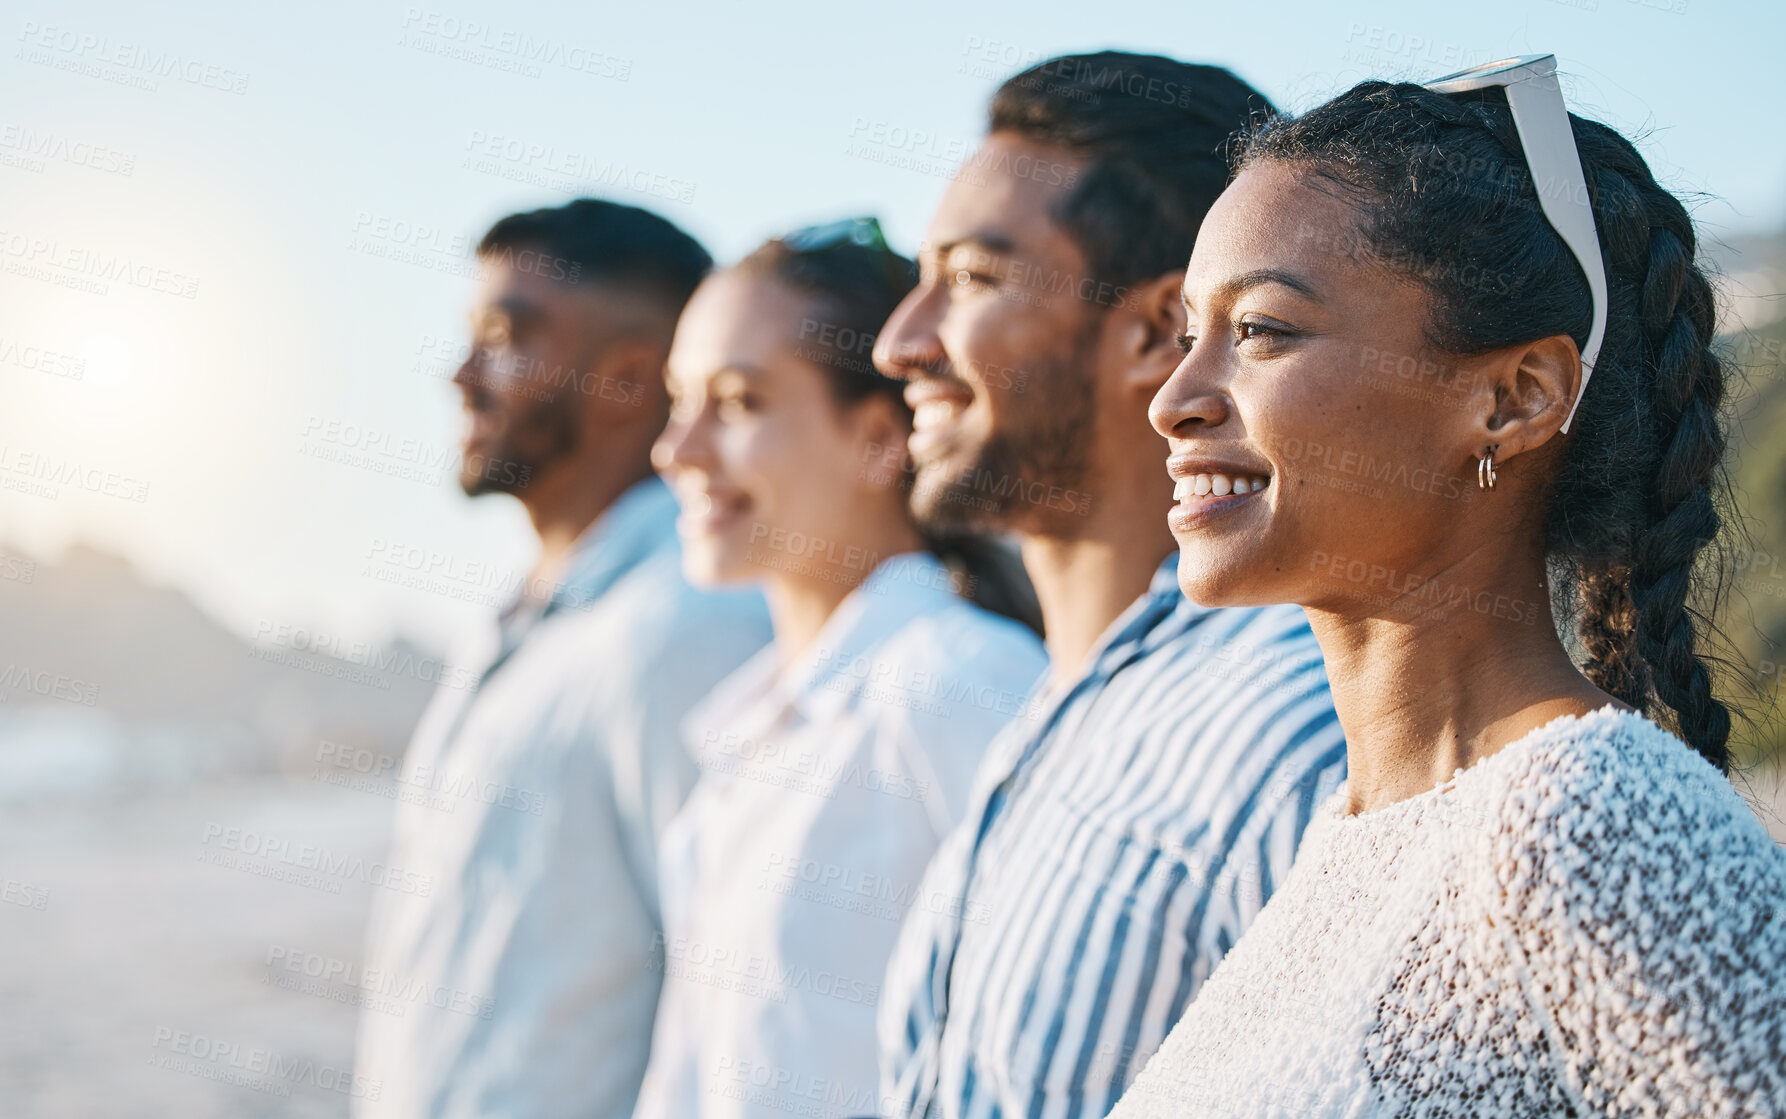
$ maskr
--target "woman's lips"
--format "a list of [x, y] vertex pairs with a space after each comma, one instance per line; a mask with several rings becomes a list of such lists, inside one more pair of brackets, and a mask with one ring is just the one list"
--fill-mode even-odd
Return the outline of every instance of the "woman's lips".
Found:
[[1232, 494], [1245, 494], [1266, 488], [1269, 484], [1269, 477], [1254, 475], [1214, 473], [1196, 473], [1177, 478], [1174, 494], [1175, 500], [1183, 501], [1187, 498], [1209, 495], [1223, 497]]
[[1174, 506], [1168, 513], [1168, 527], [1175, 532], [1189, 532], [1215, 518], [1248, 504], [1271, 486], [1270, 475], [1249, 473], [1233, 470], [1224, 471], [1208, 470], [1188, 471], [1182, 469], [1175, 471]]
[[686, 537], [711, 534], [718, 531], [747, 511], [751, 504], [745, 497], [719, 498], [705, 491], [682, 491], [677, 494], [682, 509], [677, 521], [678, 531]]

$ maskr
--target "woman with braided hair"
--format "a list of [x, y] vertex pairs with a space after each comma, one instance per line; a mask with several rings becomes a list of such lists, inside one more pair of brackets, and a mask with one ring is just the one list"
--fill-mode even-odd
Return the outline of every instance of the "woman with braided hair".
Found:
[[[1319, 639], [1348, 745], [1349, 780], [1311, 823], [1293, 870], [1112, 1116], [1786, 1116], [1786, 859], [1726, 780], [1730, 712], [1711, 694], [1706, 620], [1690, 606], [1698, 580], [1714, 574], [1722, 492], [1724, 370], [1713, 351], [1714, 301], [1687, 213], [1614, 129], [1565, 114], [1553, 83], [1554, 132], [1494, 83], [1464, 93], [1369, 81], [1296, 119], [1278, 118], [1244, 140], [1236, 177], [1204, 222], [1185, 278], [1185, 358], [1151, 406], [1180, 498], [1171, 514], [1184, 592], [1202, 605], [1302, 604]], [[1573, 204], [1587, 244], [1558, 232]]]

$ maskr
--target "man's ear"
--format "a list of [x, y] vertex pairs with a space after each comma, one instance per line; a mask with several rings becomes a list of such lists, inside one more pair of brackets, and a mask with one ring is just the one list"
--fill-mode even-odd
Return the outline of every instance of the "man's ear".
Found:
[[668, 348], [660, 338], [639, 334], [629, 334], [609, 340], [601, 346], [590, 369], [577, 371], [577, 376], [564, 378], [565, 389], [594, 398], [584, 405], [610, 415], [636, 416], [640, 422], [654, 422], [662, 408], [667, 408], [667, 393], [664, 387], [664, 371]]
[[1122, 351], [1127, 364], [1126, 381], [1138, 391], [1145, 391], [1150, 399], [1165, 382], [1182, 359], [1177, 339], [1185, 331], [1186, 317], [1181, 294], [1184, 277], [1183, 271], [1172, 271], [1132, 285], [1124, 292], [1118, 308], [1123, 317], [1120, 326]]
[[1472, 402], [1473, 422], [1471, 436], [1482, 445], [1468, 449], [1470, 454], [1479, 457], [1491, 448], [1497, 465], [1552, 443], [1568, 417], [1580, 387], [1582, 370], [1578, 347], [1567, 335], [1554, 335], [1498, 351], [1479, 359], [1479, 379]]

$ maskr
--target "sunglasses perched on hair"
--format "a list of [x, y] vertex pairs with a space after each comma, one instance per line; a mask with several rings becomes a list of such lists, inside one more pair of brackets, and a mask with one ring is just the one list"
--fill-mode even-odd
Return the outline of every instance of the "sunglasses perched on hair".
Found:
[[872, 217], [858, 217], [810, 226], [775, 239], [798, 254], [817, 253], [842, 247], [853, 246], [868, 250], [876, 255], [889, 286], [902, 292], [910, 288], [915, 278], [914, 266], [890, 247], [877, 220]]
[[1587, 387], [1605, 333], [1608, 300], [1606, 275], [1594, 217], [1577, 147], [1556, 73], [1555, 55], [1522, 56], [1488, 63], [1427, 82], [1425, 88], [1444, 95], [1499, 87], [1504, 89], [1524, 157], [1538, 193], [1542, 214], [1575, 256], [1588, 282], [1593, 299], [1592, 329], [1581, 352], [1582, 384], [1561, 431], [1567, 432]]
[[877, 219], [872, 217], [860, 217], [840, 220], [806, 227], [776, 238], [795, 252], [814, 252], [847, 244], [851, 244], [885, 252], [891, 252]]

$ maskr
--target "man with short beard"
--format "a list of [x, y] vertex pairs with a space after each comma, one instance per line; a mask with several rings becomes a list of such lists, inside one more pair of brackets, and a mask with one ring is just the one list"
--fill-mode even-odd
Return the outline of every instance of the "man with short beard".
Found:
[[[991, 748], [963, 823], [940, 847], [906, 922], [880, 999], [883, 1111], [900, 1117], [1100, 1117], [1109, 1110], [1286, 872], [1314, 807], [1343, 777], [1344, 745], [1315, 641], [1296, 607], [1207, 610], [1181, 598], [1167, 516], [1175, 501], [1164, 442], [1148, 424], [1148, 403], [1179, 361], [1186, 319], [1179, 292], [1199, 223], [1226, 183], [1225, 139], [1268, 103], [1228, 71], [1159, 57], [1109, 52], [1049, 60], [1007, 81], [992, 102], [989, 136], [948, 187], [921, 252], [921, 281], [883, 328], [874, 355], [883, 372], [906, 379], [913, 409], [914, 510], [935, 527], [964, 523], [1014, 532], [1041, 604], [1051, 665], [1027, 718], [1014, 721]], [[1198, 483], [1222, 494], [1253, 494], [1271, 479], [1218, 473]]]
[[511, 493], [525, 508], [540, 542], [540, 557], [498, 616], [469, 640], [417, 728], [399, 777], [391, 866], [415, 889], [377, 889], [362, 985], [370, 994], [361, 1018], [355, 1080], [378, 1090], [354, 1094], [361, 1119], [501, 1115], [510, 1119], [570, 1115], [626, 1119], [641, 1083], [664, 962], [656, 899], [656, 837], [696, 776], [677, 731], [684, 710], [768, 640], [767, 614], [756, 595], [702, 595], [683, 582], [672, 495], [650, 468], [649, 450], [669, 415], [662, 373], [676, 317], [712, 262], [696, 242], [661, 217], [636, 208], [588, 199], [502, 219], [478, 246], [482, 278], [471, 312], [472, 352], [455, 376], [469, 420], [460, 482], [466, 494]]

